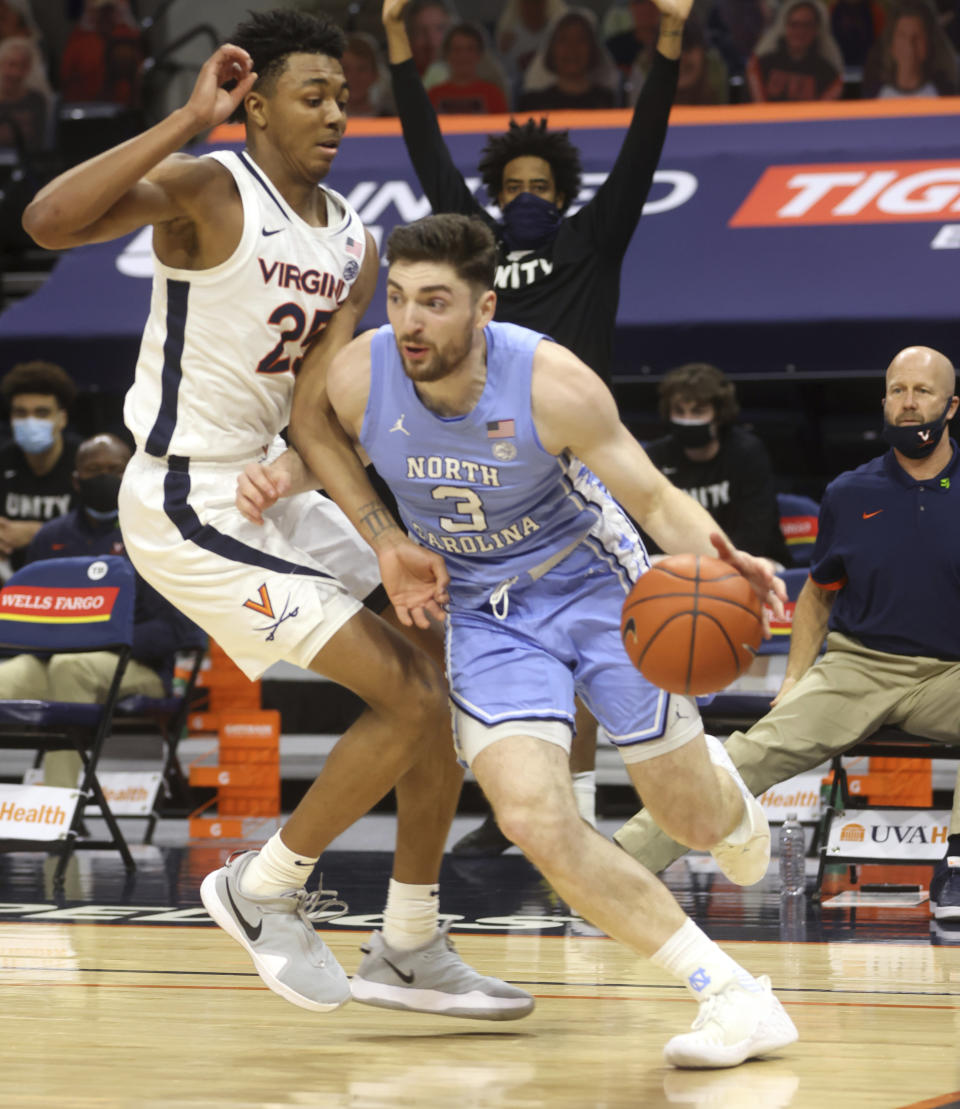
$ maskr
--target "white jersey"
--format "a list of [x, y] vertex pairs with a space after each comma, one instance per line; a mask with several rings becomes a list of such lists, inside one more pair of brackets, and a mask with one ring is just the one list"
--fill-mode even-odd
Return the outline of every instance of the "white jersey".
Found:
[[347, 296], [361, 269], [365, 248], [364, 229], [357, 214], [338, 193], [326, 188], [328, 227], [310, 227], [289, 206], [246, 151], [209, 154], [233, 174], [243, 203], [243, 232], [233, 256], [214, 268], [198, 271], [169, 268], [154, 255], [154, 275], [150, 313], [141, 344], [134, 382], [125, 399], [124, 418], [140, 450], [159, 458], [170, 455], [209, 460], [231, 460], [257, 456], [288, 423], [295, 376], [303, 356]]

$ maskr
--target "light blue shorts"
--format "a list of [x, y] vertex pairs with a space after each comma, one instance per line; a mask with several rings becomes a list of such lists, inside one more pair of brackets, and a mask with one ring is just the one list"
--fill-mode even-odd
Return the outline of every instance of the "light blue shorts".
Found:
[[[574, 694], [578, 694], [627, 761], [634, 761], [628, 750], [663, 738], [671, 725], [671, 695], [648, 682], [630, 662], [620, 638], [620, 614], [626, 591], [621, 578], [586, 548], [579, 549], [540, 579], [520, 589], [509, 589], [506, 617], [500, 620], [488, 604], [481, 609], [459, 609], [453, 604], [447, 620], [447, 666], [452, 700], [459, 710], [487, 727], [518, 720], [561, 721], [574, 728]], [[674, 706], [682, 700], [691, 723], [684, 730], [699, 733], [699, 715], [692, 699], [673, 697]]]

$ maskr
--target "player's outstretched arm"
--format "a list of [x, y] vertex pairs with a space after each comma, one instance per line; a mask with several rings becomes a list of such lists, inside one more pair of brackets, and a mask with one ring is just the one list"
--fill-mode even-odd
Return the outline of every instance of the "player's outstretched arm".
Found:
[[[186, 174], [196, 173], [187, 167], [197, 159], [171, 158], [188, 140], [228, 118], [258, 78], [246, 51], [228, 44], [219, 48], [202, 67], [187, 104], [141, 134], [65, 172], [43, 187], [24, 211], [23, 226], [37, 244], [49, 249], [64, 249], [81, 244], [115, 238], [147, 225], [196, 216], [191, 200], [197, 191], [197, 180], [183, 181]], [[222, 85], [235, 80], [235, 87], [228, 92]]]
[[555, 343], [541, 342], [535, 355], [532, 392], [535, 425], [545, 448], [558, 455], [566, 448], [589, 467], [630, 514], [667, 554], [687, 552], [723, 558], [745, 576], [761, 599], [770, 604], [776, 616], [783, 616], [784, 583], [775, 577], [772, 563], [736, 549], [702, 505], [673, 485], [655, 468], [644, 450], [620, 420], [614, 398], [599, 377], [569, 351]]

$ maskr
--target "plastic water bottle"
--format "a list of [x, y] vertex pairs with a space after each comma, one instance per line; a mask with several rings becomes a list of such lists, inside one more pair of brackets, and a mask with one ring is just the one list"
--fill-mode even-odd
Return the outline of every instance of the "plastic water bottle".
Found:
[[805, 892], [805, 840], [804, 831], [795, 813], [789, 813], [781, 829], [779, 839], [779, 866], [782, 894], [789, 896], [802, 896]]

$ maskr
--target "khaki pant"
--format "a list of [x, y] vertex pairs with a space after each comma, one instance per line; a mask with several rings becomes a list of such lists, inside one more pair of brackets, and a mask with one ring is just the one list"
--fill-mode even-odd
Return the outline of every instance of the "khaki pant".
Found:
[[[960, 663], [873, 651], [841, 633], [829, 633], [826, 653], [776, 706], [746, 732], [733, 732], [724, 746], [751, 791], [758, 797], [770, 787], [826, 761], [866, 738], [882, 725], [895, 725], [915, 735], [960, 745]], [[688, 850], [665, 835], [642, 810], [614, 833], [614, 839], [653, 873], [659, 872]], [[958, 770], [949, 834], [960, 833], [960, 774]]]
[[[100, 703], [105, 700], [116, 668], [117, 656], [110, 652], [86, 652], [82, 653], [54, 655], [44, 661], [26, 653], [0, 661], [0, 700], [50, 700], [84, 703]], [[49, 751], [44, 758], [44, 785], [75, 788], [82, 762], [75, 750]], [[121, 696], [139, 695], [162, 697], [165, 693], [158, 673], [143, 664], [129, 660], [121, 684]]]

